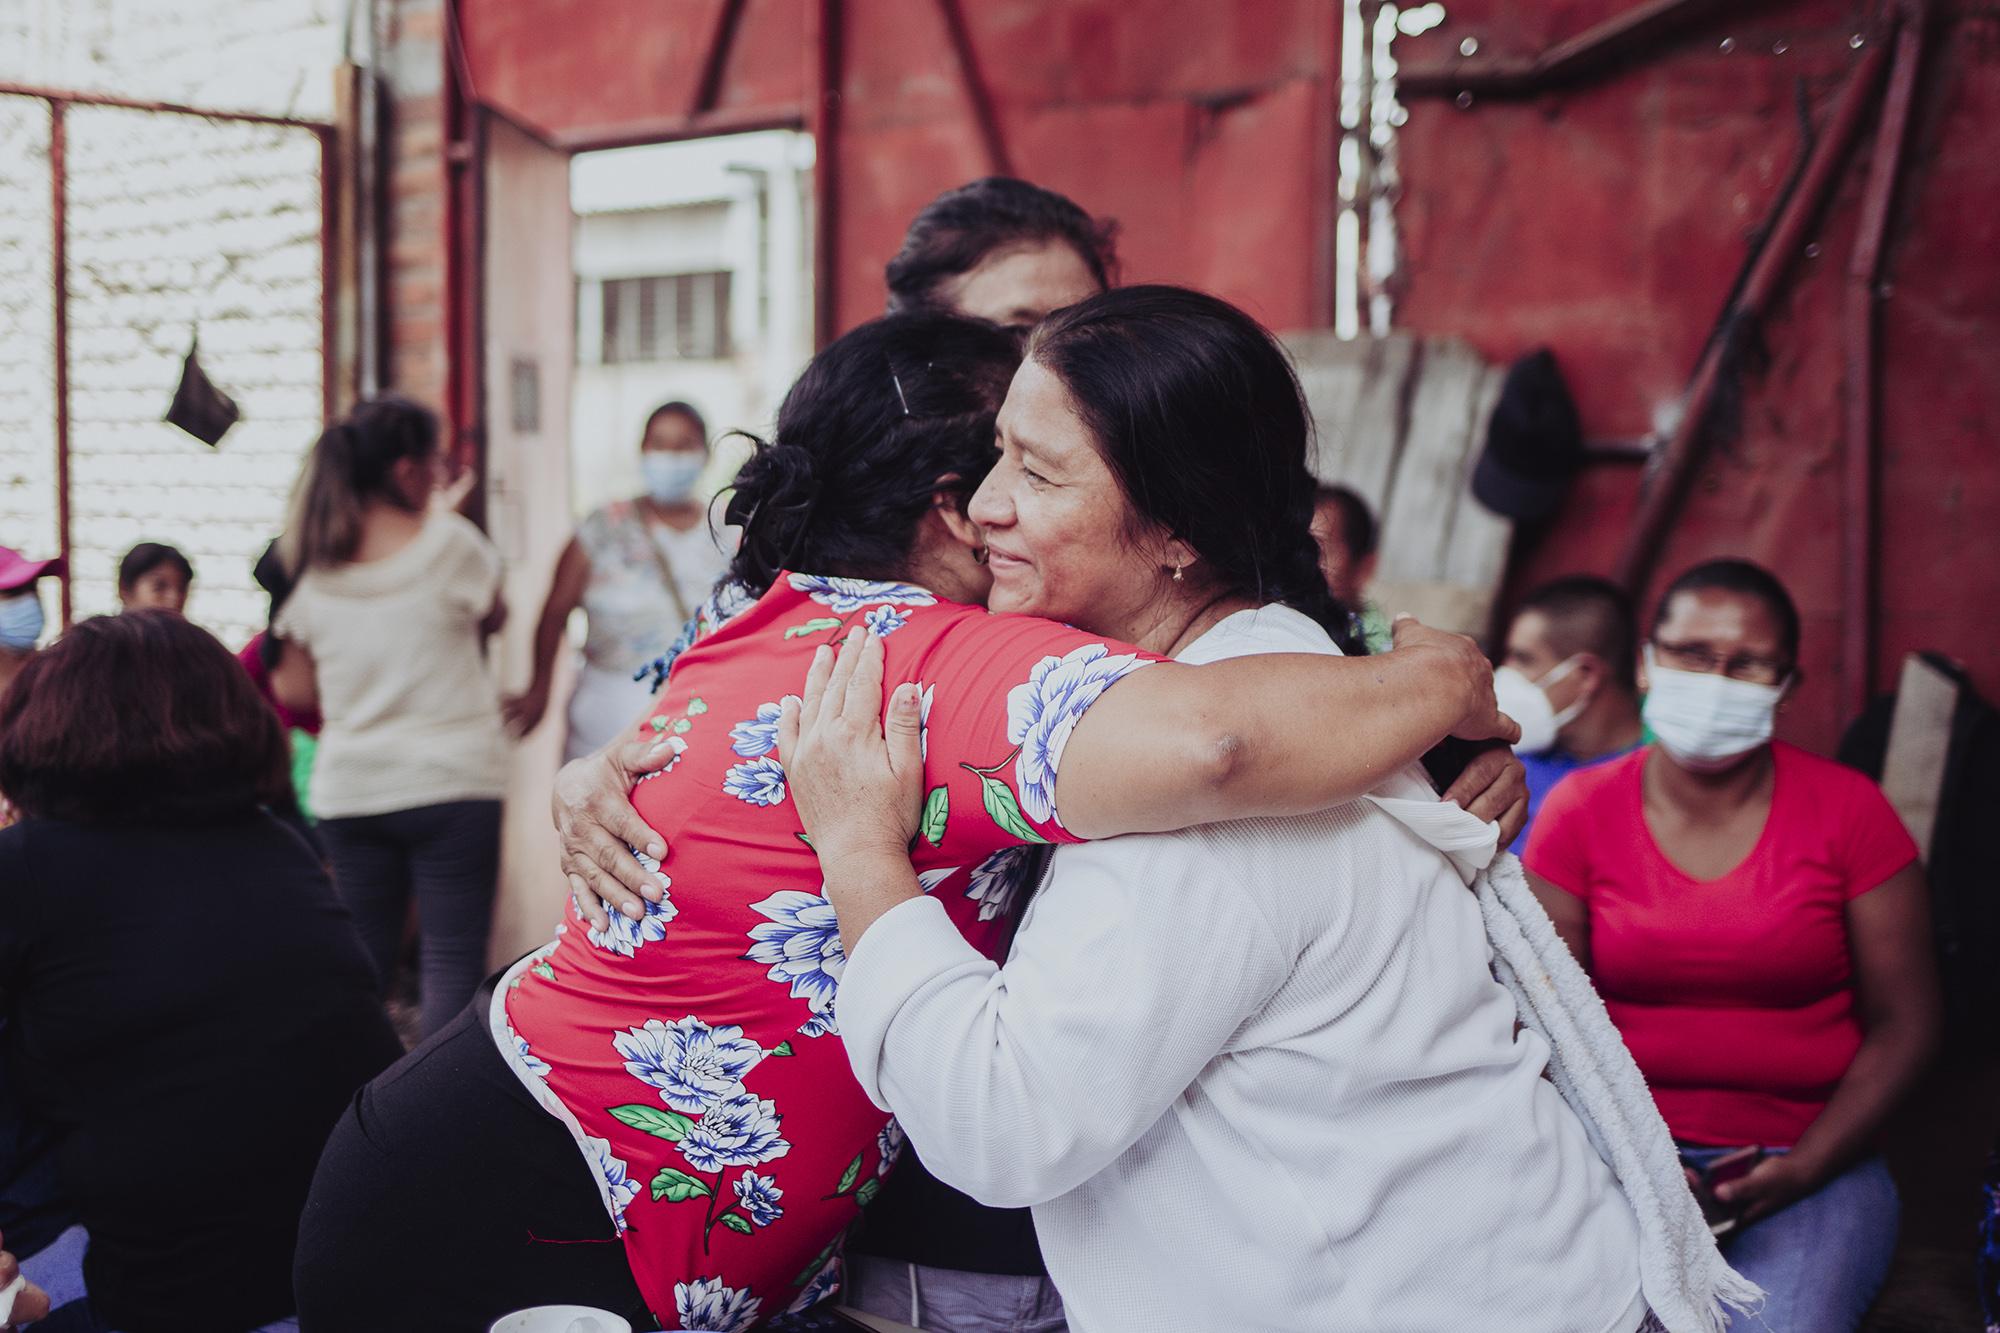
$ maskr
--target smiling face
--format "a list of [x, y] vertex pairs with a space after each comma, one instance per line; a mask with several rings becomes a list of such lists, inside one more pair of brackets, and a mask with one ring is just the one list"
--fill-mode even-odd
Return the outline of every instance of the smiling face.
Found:
[[1082, 257], [1070, 244], [1060, 240], [1050, 240], [995, 250], [968, 271], [939, 285], [937, 294], [954, 312], [1009, 327], [1030, 328], [1052, 311], [1076, 303], [1103, 290]]
[[1142, 526], [1059, 379], [1031, 358], [1018, 370], [997, 421], [999, 459], [974, 496], [968, 514], [985, 530], [993, 586], [988, 602], [993, 611], [1034, 613], [1088, 630], [1143, 642], [1143, 627], [1161, 603], [1174, 543]]

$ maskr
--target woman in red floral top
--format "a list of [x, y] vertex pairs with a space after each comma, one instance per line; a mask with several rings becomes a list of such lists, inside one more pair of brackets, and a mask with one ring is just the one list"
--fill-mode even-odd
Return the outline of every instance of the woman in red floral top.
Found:
[[[460, 1327], [522, 1304], [579, 1299], [689, 1330], [744, 1330], [831, 1294], [839, 1236], [894, 1161], [901, 1135], [856, 1085], [837, 1040], [833, 1002], [845, 958], [813, 853], [790, 806], [775, 742], [780, 705], [820, 654], [856, 630], [879, 637], [887, 681], [921, 688], [928, 792], [915, 865], [971, 942], [998, 955], [1023, 846], [1325, 807], [1363, 791], [1382, 769], [1411, 761], [1452, 729], [1476, 736], [1502, 730], [1477, 653], [1445, 641], [1364, 664], [1330, 657], [1264, 656], [1195, 667], [1164, 663], [1079, 629], [979, 609], [988, 580], [963, 504], [991, 461], [994, 418], [1019, 355], [1011, 337], [946, 315], [905, 315], [862, 326], [818, 356], [786, 399], [775, 437], [740, 474], [728, 517], [745, 531], [733, 573], [755, 596], [714, 602], [643, 728], [674, 756], [633, 790], [633, 803], [669, 852], [643, 860], [663, 891], [638, 919], [618, 915], [601, 931], [576, 919], [503, 976], [483, 1013], [469, 1014], [363, 1092], [323, 1159], [303, 1229], [298, 1284], [304, 1327]], [[499, 1117], [490, 1067], [502, 1059], [541, 1124], [561, 1123], [571, 1140], [568, 1175], [556, 1175], [539, 1125], [455, 1134], [444, 1129]], [[620, 1240], [631, 1281], [603, 1278], [602, 1250]], [[595, 1235], [576, 1216], [585, 1186], [598, 1206]], [[1157, 553], [1163, 570], [1192, 558], [1171, 541]], [[1088, 778], [1057, 785], [1065, 761]]]

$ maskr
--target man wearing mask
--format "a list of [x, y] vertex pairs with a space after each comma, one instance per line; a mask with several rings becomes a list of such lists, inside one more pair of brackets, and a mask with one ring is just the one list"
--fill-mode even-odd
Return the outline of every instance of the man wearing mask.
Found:
[[5, 689], [33, 653], [46, 628], [45, 614], [37, 591], [37, 581], [45, 576], [60, 575], [65, 570], [62, 558], [31, 560], [12, 548], [0, 547], [0, 692]]
[[1515, 748], [1525, 767], [1529, 789], [1529, 821], [1510, 849], [1518, 853], [1526, 846], [1536, 813], [1551, 789], [1567, 774], [1626, 754], [1651, 739], [1641, 717], [1636, 671], [1637, 636], [1632, 600], [1617, 585], [1596, 576], [1580, 575], [1558, 579], [1531, 592], [1515, 614], [1507, 632], [1503, 660], [1494, 682], [1501, 708], [1520, 723], [1523, 735]]
[[650, 685], [633, 679], [639, 668], [664, 652], [681, 626], [707, 598], [729, 558], [696, 494], [696, 484], [710, 457], [706, 423], [693, 405], [675, 400], [653, 410], [643, 431], [640, 460], [644, 493], [631, 500], [612, 503], [587, 515], [561, 555], [535, 631], [533, 676], [526, 690], [505, 702], [506, 721], [517, 737], [535, 729], [549, 702], [557, 651], [572, 611], [581, 606], [588, 622], [581, 669], [569, 705], [566, 759], [588, 754], [620, 734], [650, 698]]

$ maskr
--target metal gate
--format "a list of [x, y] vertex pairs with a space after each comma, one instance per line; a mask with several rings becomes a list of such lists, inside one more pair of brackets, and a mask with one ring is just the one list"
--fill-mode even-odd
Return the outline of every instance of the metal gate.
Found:
[[[61, 590], [61, 621], [116, 610], [116, 561], [135, 542], [152, 539], [178, 545], [195, 564], [197, 580], [188, 612], [234, 647], [264, 625], [266, 602], [250, 575], [255, 558], [280, 528], [298, 464], [328, 416], [333, 342], [328, 287], [334, 130], [324, 123], [0, 84], [0, 542], [37, 556], [61, 551], [70, 565]], [[162, 420], [180, 376], [183, 357], [197, 337], [203, 369], [238, 404], [242, 417], [214, 449]]]

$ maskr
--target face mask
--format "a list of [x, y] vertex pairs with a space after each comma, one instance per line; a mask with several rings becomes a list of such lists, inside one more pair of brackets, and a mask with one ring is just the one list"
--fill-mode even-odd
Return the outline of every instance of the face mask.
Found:
[[45, 628], [44, 613], [38, 597], [33, 591], [29, 591], [0, 599], [0, 647], [17, 653], [32, 650]]
[[1772, 738], [1776, 708], [1785, 691], [1785, 682], [1769, 685], [1735, 680], [1720, 674], [1691, 672], [1656, 667], [1650, 647], [1646, 653], [1649, 687], [1642, 714], [1663, 750], [1680, 765], [1695, 772], [1717, 772], [1728, 768]]
[[706, 456], [693, 452], [676, 450], [645, 452], [641, 458], [642, 475], [648, 496], [661, 504], [677, 503], [688, 497], [707, 462]]
[[1554, 709], [1546, 693], [1547, 687], [1565, 678], [1574, 670], [1579, 658], [1571, 657], [1546, 673], [1539, 682], [1531, 679], [1515, 667], [1503, 666], [1494, 672], [1494, 687], [1499, 707], [1520, 725], [1523, 737], [1513, 747], [1517, 752], [1531, 754], [1544, 752], [1556, 746], [1561, 728], [1581, 714], [1587, 701], [1582, 695], [1559, 713]]

